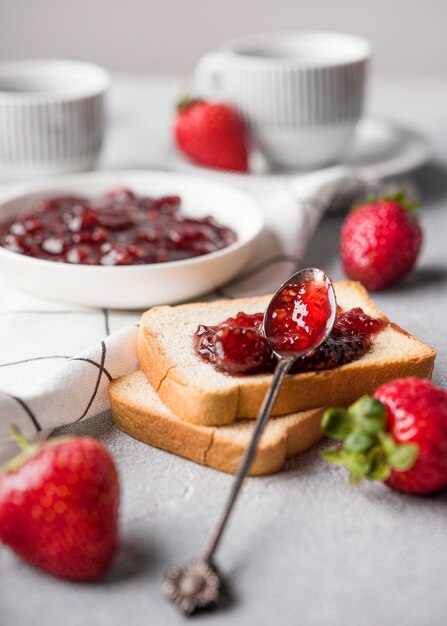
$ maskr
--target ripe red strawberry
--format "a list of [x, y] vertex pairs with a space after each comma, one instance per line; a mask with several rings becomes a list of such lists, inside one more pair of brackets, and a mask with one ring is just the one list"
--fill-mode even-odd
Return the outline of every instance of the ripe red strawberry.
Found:
[[349, 278], [362, 282], [365, 287], [372, 291], [379, 290], [397, 281], [411, 271], [419, 254], [422, 240], [422, 232], [418, 221], [413, 212], [414, 207], [407, 200], [403, 194], [398, 194], [394, 197], [388, 197], [368, 202], [354, 209], [347, 217], [342, 228], [340, 246], [341, 257], [345, 272]]
[[179, 105], [174, 130], [176, 143], [179, 149], [192, 160], [202, 165], [225, 170], [248, 172], [248, 143], [247, 136], [243, 121], [235, 110], [228, 105], [221, 103], [214, 103], [198, 100], [185, 99]]
[[55, 439], [43, 444], [29, 445], [17, 434], [26, 449], [5, 467], [0, 475], [0, 540], [15, 551], [25, 561], [55, 576], [81, 581], [98, 579], [106, 574], [115, 556], [119, 543], [118, 519], [119, 489], [117, 472], [111, 455], [100, 443], [90, 438], [77, 438]]
[[427, 380], [410, 377], [395, 380], [382, 385], [375, 391], [374, 398], [367, 396], [361, 398], [348, 409], [329, 409], [323, 417], [322, 426], [325, 433], [334, 438], [345, 441], [343, 447], [327, 450], [323, 454], [330, 462], [346, 466], [354, 483], [364, 478], [383, 480], [394, 489], [413, 494], [429, 494], [447, 487], [447, 392]]

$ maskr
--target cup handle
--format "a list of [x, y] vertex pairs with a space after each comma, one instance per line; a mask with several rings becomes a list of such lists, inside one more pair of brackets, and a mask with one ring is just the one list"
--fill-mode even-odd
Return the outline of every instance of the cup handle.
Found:
[[224, 52], [209, 52], [200, 58], [196, 66], [194, 76], [194, 87], [199, 96], [215, 99], [219, 99], [223, 94], [224, 85], [223, 76], [223, 71], [226, 59]]

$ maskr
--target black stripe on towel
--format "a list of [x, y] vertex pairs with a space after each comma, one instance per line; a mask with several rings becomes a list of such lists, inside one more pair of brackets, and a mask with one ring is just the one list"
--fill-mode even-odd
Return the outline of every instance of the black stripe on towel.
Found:
[[37, 432], [40, 432], [42, 429], [36, 417], [25, 401], [20, 398], [6, 393], [2, 391], [0, 393], [6, 397], [8, 397], [17, 402], [22, 408], [28, 416], [32, 422]]
[[20, 364], [36, 361], [54, 359], [68, 359], [72, 358], [68, 356], [63, 356], [55, 355], [53, 356], [47, 356], [35, 357], [7, 363], [2, 363], [0, 364], [0, 368], [7, 367]]
[[108, 310], [109, 309], [103, 309], [104, 320], [106, 336], [107, 338], [110, 334], [109, 313]]
[[80, 361], [89, 363], [93, 365], [101, 370], [101, 368], [104, 374], [105, 374], [109, 381], [110, 383], [113, 379], [114, 378], [112, 376], [106, 368], [95, 361], [91, 359], [82, 357], [74, 357], [69, 360], [76, 361]]
[[28, 415], [33, 423], [37, 431], [40, 432], [42, 429], [36, 417], [29, 407], [21, 398], [14, 396], [9, 396], [12, 398], [21, 406]]
[[101, 362], [99, 366], [99, 371], [97, 379], [93, 393], [88, 403], [86, 408], [83, 413], [76, 421], [83, 419], [88, 412], [97, 394], [104, 369], [104, 365], [106, 356], [106, 346], [103, 340], [101, 343], [102, 353], [101, 358]]

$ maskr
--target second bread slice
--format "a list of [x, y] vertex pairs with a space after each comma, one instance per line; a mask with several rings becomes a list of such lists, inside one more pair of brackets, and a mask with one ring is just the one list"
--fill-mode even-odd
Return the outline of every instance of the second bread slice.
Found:
[[[235, 473], [252, 435], [254, 426], [253, 420], [240, 420], [229, 426], [214, 427], [198, 426], [181, 420], [164, 406], [140, 370], [112, 381], [109, 390], [113, 420], [120, 429], [137, 439], [191, 460], [230, 473]], [[271, 474], [281, 469], [286, 460], [306, 450], [321, 438], [320, 424], [323, 408], [270, 419], [261, 438], [256, 456], [249, 472], [250, 475], [260, 475]]]

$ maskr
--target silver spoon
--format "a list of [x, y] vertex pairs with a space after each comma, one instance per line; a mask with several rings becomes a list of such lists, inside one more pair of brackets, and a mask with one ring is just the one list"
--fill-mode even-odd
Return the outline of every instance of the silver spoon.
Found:
[[[163, 587], [165, 594], [186, 615], [192, 614], [196, 609], [208, 607], [218, 600], [221, 582], [218, 572], [213, 563], [213, 558], [241, 488], [257, 449], [258, 443], [268, 421], [283, 379], [296, 359], [310, 354], [325, 340], [333, 326], [336, 314], [336, 299], [331, 281], [320, 269], [306, 268], [296, 273], [283, 283], [271, 300], [264, 315], [263, 326], [264, 334], [278, 360], [271, 384], [258, 414], [250, 443], [242, 460], [220, 519], [201, 559], [192, 561], [186, 565], [169, 567]], [[287, 302], [293, 303], [292, 319], [295, 324], [285, 337], [283, 329], [277, 327], [282, 314], [280, 305], [288, 306]], [[306, 304], [306, 291], [312, 283], [316, 288], [311, 303], [320, 301], [323, 306], [313, 311], [313, 320]], [[307, 322], [314, 322], [318, 319], [317, 330], [312, 333]]]

